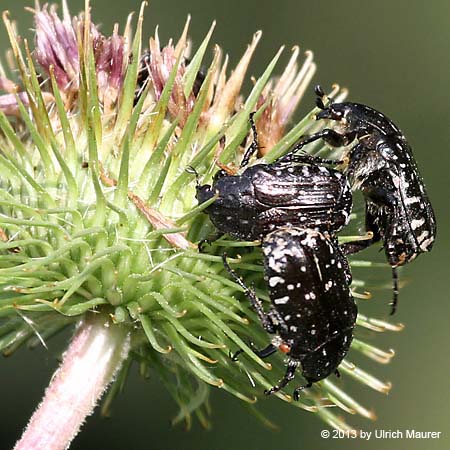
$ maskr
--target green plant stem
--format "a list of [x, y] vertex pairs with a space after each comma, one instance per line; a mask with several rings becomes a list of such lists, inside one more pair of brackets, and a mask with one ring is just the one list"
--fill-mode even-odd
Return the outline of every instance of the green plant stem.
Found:
[[108, 316], [103, 314], [88, 314], [80, 324], [64, 355], [61, 365], [52, 378], [41, 403], [31, 418], [21, 438], [13, 449], [18, 450], [28, 450], [35, 449], [58, 450], [66, 449], [77, 434], [83, 422], [93, 411], [98, 401], [106, 390], [129, 353], [130, 345], [130, 337], [125, 327], [112, 324]]

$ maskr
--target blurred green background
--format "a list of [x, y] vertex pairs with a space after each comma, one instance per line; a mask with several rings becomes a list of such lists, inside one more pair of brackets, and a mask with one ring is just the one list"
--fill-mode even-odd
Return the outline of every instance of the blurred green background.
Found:
[[[148, 37], [158, 23], [162, 42], [173, 36], [178, 37], [188, 13], [192, 15], [190, 35], [195, 45], [200, 42], [214, 19], [218, 21], [213, 40], [230, 54], [232, 63], [236, 63], [256, 29], [264, 31], [249, 73], [258, 75], [281, 45], [286, 44], [287, 50], [295, 44], [314, 51], [318, 69], [314, 82], [327, 86], [336, 81], [350, 88], [350, 99], [368, 104], [382, 111], [399, 125], [411, 143], [438, 217], [438, 240], [432, 253], [421, 257], [402, 272], [402, 279], [410, 281], [401, 292], [399, 310], [395, 318], [407, 325], [402, 333], [377, 336], [376, 344], [386, 348], [394, 347], [397, 355], [387, 367], [365, 362], [364, 367], [384, 380], [392, 380], [394, 387], [388, 397], [344, 379], [344, 388], [379, 415], [375, 423], [346, 416], [350, 422], [364, 429], [442, 431], [441, 438], [436, 440], [372, 440], [364, 443], [358, 440], [321, 439], [320, 430], [326, 428], [318, 418], [274, 399], [262, 400], [261, 407], [280, 427], [280, 431], [273, 432], [265, 428], [243, 408], [241, 403], [225, 392], [215, 391], [212, 396], [212, 431], [205, 431], [196, 424], [189, 433], [181, 427], [171, 427], [170, 420], [176, 413], [176, 406], [156, 380], [142, 381], [134, 371], [124, 392], [113, 406], [113, 418], [106, 420], [94, 414], [88, 421], [71, 449], [194, 449], [198, 450], [241, 449], [360, 448], [363, 444], [366, 449], [450, 449], [449, 326], [450, 313], [448, 260], [449, 246], [447, 229], [449, 225], [450, 136], [449, 97], [450, 75], [450, 2], [443, 0], [425, 2], [421, 0], [371, 1], [242, 0], [212, 1], [190, 0], [151, 0], [146, 16], [145, 32]], [[62, 339], [49, 342], [49, 350], [20, 350], [10, 359], [1, 359], [0, 381], [0, 449], [10, 448], [38, 402], [56, 366], [63, 344]], [[94, 22], [103, 23], [103, 31], [108, 34], [114, 22], [124, 23], [128, 13], [139, 9], [139, 0], [122, 1], [92, 0]], [[8, 9], [19, 22], [21, 32], [26, 35], [32, 26], [31, 15], [23, 10], [33, 2], [0, 0], [1, 9]], [[387, 314], [388, 294], [384, 293], [368, 307], [379, 315]], [[302, 104], [298, 118], [312, 107], [313, 96], [310, 92]], [[73, 14], [83, 8], [83, 0], [68, 0]], [[6, 35], [3, 28], [0, 33], [0, 48], [7, 49]], [[282, 62], [287, 62], [288, 50]]]

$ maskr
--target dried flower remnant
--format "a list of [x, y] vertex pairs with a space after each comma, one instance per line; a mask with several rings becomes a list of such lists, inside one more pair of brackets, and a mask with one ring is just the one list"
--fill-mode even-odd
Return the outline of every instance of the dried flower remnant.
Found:
[[[258, 289], [261, 298], [267, 299], [259, 251], [250, 244], [222, 241], [207, 254], [198, 253], [195, 244], [208, 235], [210, 228], [195, 199], [195, 177], [189, 166], [207, 183], [218, 169], [216, 163], [238, 165], [249, 129], [249, 114], [254, 111], [268, 161], [274, 159], [315, 126], [310, 114], [288, 131], [289, 122], [315, 69], [312, 53], [306, 51], [304, 64], [298, 70], [299, 48], [295, 48], [280, 78], [274, 79], [281, 49], [254, 83], [250, 93], [245, 99], [240, 91], [261, 35], [258, 31], [236, 67], [231, 71], [221, 49], [215, 46], [210, 66], [205, 61], [213, 26], [196, 52], [188, 54], [187, 40], [189, 20], [178, 41], [162, 44], [156, 34], [146, 46], [141, 43], [143, 8], [132, 36], [130, 19], [121, 34], [117, 25], [110, 36], [103, 35], [91, 20], [89, 7], [79, 17], [71, 17], [64, 1], [61, 20], [54, 5], [33, 9], [36, 26], [35, 50], [29, 53], [26, 43], [22, 46], [8, 15], [4, 15], [19, 79], [1, 73], [0, 120], [1, 173], [0, 182], [0, 292], [0, 349], [9, 354], [22, 344], [38, 345], [65, 328], [77, 324], [103, 336], [114, 333], [110, 346], [126, 342], [131, 350], [103, 369], [108, 373], [119, 373], [104, 402], [106, 410], [133, 362], [138, 362], [142, 373], [156, 372], [181, 409], [175, 421], [190, 423], [192, 412], [208, 426], [208, 386], [216, 386], [251, 404], [279, 377], [284, 366], [279, 355], [268, 364], [253, 353], [245, 342], [265, 343], [267, 338], [239, 287], [228, 279], [220, 255], [226, 249], [231, 264]], [[334, 428], [350, 428], [330, 406], [370, 418], [374, 415], [340, 388], [342, 381], [328, 379], [305, 391], [299, 403], [282, 391], [276, 396], [308, 411], [314, 411]], [[361, 329], [395, 331], [401, 327], [359, 315], [353, 350], [383, 364], [393, 355], [365, 342]], [[347, 361], [342, 366], [342, 379], [351, 378], [384, 393], [391, 387]], [[69, 430], [57, 420], [56, 410], [52, 432], [70, 442], [81, 423]], [[237, 363], [231, 361], [228, 353], [242, 347], [246, 355]], [[21, 443], [26, 443], [29, 431], [43, 432], [32, 419]], [[341, 99], [346, 93], [337, 87], [331, 95]], [[102, 394], [85, 392], [87, 403]], [[201, 67], [206, 67], [200, 83], [195, 82]], [[354, 286], [365, 286], [364, 280], [355, 277]], [[148, 47], [143, 77], [142, 56]], [[77, 385], [65, 385], [63, 391], [77, 389]], [[101, 318], [92, 323], [92, 310]], [[103, 380], [105, 390], [113, 376]], [[76, 339], [67, 345], [72, 353]], [[362, 267], [378, 267], [366, 261]]]
[[299, 71], [297, 64], [299, 53], [299, 47], [294, 47], [291, 57], [284, 71], [278, 80], [267, 84], [256, 106], [261, 107], [267, 102], [268, 103], [257, 123], [261, 154], [263, 155], [270, 151], [284, 136], [286, 127], [289, 123], [316, 70], [316, 65], [313, 60], [313, 53], [307, 50], [305, 60]]
[[168, 105], [168, 110], [173, 118], [179, 118], [180, 126], [184, 126], [194, 107], [195, 97], [192, 91], [185, 94], [183, 80], [186, 73], [186, 66], [184, 60], [177, 64], [182, 48], [177, 49], [170, 43], [162, 48], [157, 34], [154, 39], [151, 38], [149, 44], [149, 63], [148, 61], [149, 78], [154, 91], [155, 100], [158, 101], [161, 97], [162, 93], [172, 71], [177, 66], [174, 82]]

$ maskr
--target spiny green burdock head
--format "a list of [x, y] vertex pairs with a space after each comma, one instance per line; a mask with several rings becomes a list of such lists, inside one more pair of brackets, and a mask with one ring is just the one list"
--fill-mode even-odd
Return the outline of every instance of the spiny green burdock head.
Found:
[[[204, 183], [210, 182], [219, 164], [237, 165], [249, 141], [249, 114], [254, 111], [265, 161], [272, 161], [317, 124], [310, 115], [285, 131], [315, 70], [312, 52], [306, 52], [303, 65], [298, 66], [299, 50], [296, 46], [284, 70], [276, 69], [282, 48], [254, 83], [246, 98], [241, 92], [249, 63], [262, 34], [256, 33], [237, 66], [231, 71], [221, 49], [215, 45], [211, 59], [207, 50], [214, 25], [196, 51], [191, 52], [187, 36], [189, 21], [177, 42], [161, 43], [156, 32], [147, 45], [142, 44], [143, 7], [133, 36], [130, 18], [121, 34], [117, 25], [110, 36], [103, 35], [91, 20], [89, 9], [77, 17], [71, 17], [64, 2], [60, 19], [54, 7], [35, 8], [35, 50], [18, 35], [6, 12], [3, 16], [12, 46], [5, 66], [0, 68], [0, 167], [0, 347], [7, 355], [24, 342], [37, 346], [94, 311], [108, 317], [109, 327], [128, 327], [133, 347], [106, 404], [122, 385], [132, 361], [138, 363], [143, 374], [155, 371], [181, 408], [177, 420], [189, 420], [193, 411], [206, 426], [209, 386], [220, 388], [252, 405], [284, 372], [283, 356], [274, 356], [271, 365], [258, 358], [246, 344], [250, 341], [262, 346], [268, 339], [239, 286], [229, 279], [220, 257], [226, 248], [231, 263], [265, 301], [269, 300], [262, 274], [262, 256], [255, 243], [239, 243], [221, 239], [204, 254], [198, 252], [196, 243], [212, 232], [212, 226], [195, 199], [196, 171]], [[371, 418], [375, 415], [350, 397], [340, 386], [350, 377], [380, 392], [389, 392], [390, 384], [379, 381], [346, 359], [339, 368], [343, 379], [327, 378], [302, 393], [299, 403], [282, 391], [275, 396], [305, 410], [315, 412], [335, 428], [349, 428], [333, 406]], [[377, 362], [388, 363], [394, 352], [381, 350], [360, 340], [365, 331], [395, 331], [402, 327], [359, 315], [350, 357], [358, 352]], [[242, 348], [245, 354], [235, 363], [228, 354]], [[347, 93], [336, 87], [330, 95], [342, 100]], [[353, 266], [376, 267], [374, 263], [353, 261]], [[363, 280], [355, 279], [353, 290], [365, 285]]]

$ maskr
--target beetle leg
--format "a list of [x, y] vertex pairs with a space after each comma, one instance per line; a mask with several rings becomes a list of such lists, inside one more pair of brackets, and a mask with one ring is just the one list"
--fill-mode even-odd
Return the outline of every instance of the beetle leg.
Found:
[[269, 389], [264, 391], [265, 395], [270, 395], [279, 391], [285, 387], [295, 376], [295, 373], [298, 366], [297, 362], [290, 361], [287, 366], [287, 368], [286, 372], [284, 376], [278, 383], [278, 384]]
[[276, 332], [275, 327], [270, 317], [264, 310], [261, 300], [256, 296], [255, 292], [248, 287], [246, 285], [244, 282], [230, 266], [226, 259], [226, 252], [222, 256], [222, 257], [225, 268], [235, 281], [244, 291], [245, 296], [247, 297], [251, 305], [257, 314], [260, 321], [265, 331], [272, 334]]
[[399, 291], [398, 286], [398, 274], [397, 269], [396, 267], [392, 267], [392, 272], [393, 292], [393, 298], [391, 304], [391, 310], [390, 315], [391, 315], [395, 314], [397, 307]]
[[[380, 170], [370, 175], [361, 187], [365, 197], [372, 202], [380, 206], [387, 207], [394, 216], [397, 209], [397, 199], [393, 192], [395, 192], [395, 186], [388, 171]], [[356, 253], [368, 247], [381, 239], [379, 228], [374, 222], [374, 217], [368, 212], [366, 206], [366, 231], [373, 231], [374, 235], [372, 239], [343, 243], [340, 247], [345, 255]], [[398, 275], [396, 266], [392, 265], [392, 286], [393, 295], [391, 303], [391, 315], [395, 314], [397, 306], [399, 293], [398, 284]], [[383, 238], [386, 246], [386, 241], [392, 234], [390, 230], [389, 224], [384, 224], [385, 234]], [[378, 186], [379, 179], [390, 180], [390, 182], [385, 181], [384, 186]]]
[[271, 320], [272, 323], [276, 325], [278, 331], [283, 333], [287, 333], [288, 331], [288, 327], [281, 315], [275, 308], [271, 308], [267, 314]]
[[[398, 204], [397, 199], [394, 193], [396, 190], [392, 177], [389, 171], [381, 170], [368, 177], [367, 181], [362, 185], [362, 189], [365, 196], [375, 203], [384, 206], [390, 210], [390, 214], [396, 216]], [[398, 275], [396, 266], [392, 265], [392, 285], [393, 295], [391, 305], [391, 310], [390, 314], [393, 315], [396, 311], [398, 300], [399, 291], [398, 286]], [[385, 225], [385, 234], [384, 238], [386, 247], [386, 239], [389, 239], [393, 235], [392, 228], [393, 223]], [[374, 223], [369, 223], [369, 221], [374, 219], [367, 213], [366, 220], [366, 228], [374, 227]], [[377, 187], [379, 179], [385, 179], [384, 187]], [[376, 234], [374, 234], [374, 239], [376, 238]]]
[[370, 231], [374, 234], [371, 238], [348, 242], [338, 245], [345, 257], [346, 256], [357, 253], [369, 247], [373, 244], [377, 242], [381, 239], [378, 228], [373, 222], [373, 218], [370, 213], [368, 213], [366, 209], [366, 226], [365, 224], [366, 231]]
[[197, 246], [200, 253], [203, 253], [205, 249], [205, 245], [210, 245], [215, 241], [221, 238], [226, 233], [217, 232], [198, 242]]
[[347, 256], [358, 252], [363, 250], [369, 247], [373, 244], [381, 240], [381, 237], [378, 226], [374, 222], [374, 218], [371, 213], [367, 209], [367, 204], [366, 207], [366, 212], [365, 225], [366, 231], [370, 231], [373, 233], [373, 237], [369, 239], [366, 239], [344, 243], [339, 246], [344, 255]]
[[373, 237], [369, 239], [366, 239], [362, 240], [347, 242], [339, 245], [342, 252], [345, 256], [351, 255], [359, 252], [369, 247], [376, 242]]
[[238, 357], [243, 351], [244, 350], [240, 349], [233, 353], [232, 354], [230, 350], [229, 353], [229, 357], [233, 362], [237, 362], [238, 361]]
[[246, 151], [241, 162], [240, 167], [242, 168], [248, 165], [250, 159], [254, 154], [259, 149], [258, 138], [256, 127], [254, 120], [254, 116], [255, 112], [251, 112], [253, 113], [250, 113], [249, 119], [251, 127], [253, 134], [253, 140], [251, 144], [247, 150]]
[[[332, 129], [327, 128], [309, 137], [307, 141], [311, 142], [316, 140], [320, 138], [324, 140], [327, 144], [333, 147], [339, 147], [346, 146], [353, 142], [355, 138], [355, 132], [352, 132], [341, 134]], [[312, 136], [315, 139], [311, 140]]]
[[395, 195], [393, 192], [393, 188], [389, 188], [385, 186], [372, 186], [366, 183], [360, 187], [365, 197], [374, 203], [380, 206], [386, 206], [392, 210], [396, 208], [397, 202]]
[[317, 140], [322, 139], [329, 145], [333, 147], [339, 147], [349, 145], [355, 138], [355, 133], [351, 132], [346, 134], [340, 134], [335, 131], [327, 128], [302, 140], [298, 143], [286, 154], [277, 161], [291, 161], [293, 156], [297, 151], [302, 149], [304, 146]]
[[326, 164], [333, 165], [340, 165], [344, 163], [344, 161], [340, 160], [328, 159], [306, 153], [302, 151], [301, 153], [292, 155], [290, 160], [293, 162], [304, 163]]
[[264, 348], [259, 350], [252, 347], [252, 349], [256, 355], [262, 359], [268, 357], [277, 351], [277, 346], [276, 348], [273, 344], [269, 344], [268, 346]]
[[305, 385], [298, 387], [294, 390], [293, 395], [294, 401], [299, 401], [300, 396], [300, 392], [304, 390], [305, 389], [312, 387], [312, 381], [307, 381], [309, 382]]
[[[254, 346], [253, 342], [249, 342], [248, 344], [249, 346], [256, 355], [262, 359], [268, 357], [277, 351], [277, 347], [276, 347], [272, 344], [270, 344], [266, 347], [262, 349], [258, 349]], [[233, 361], [238, 361], [237, 356], [244, 352], [242, 351], [244, 350], [240, 349], [230, 356]]]

